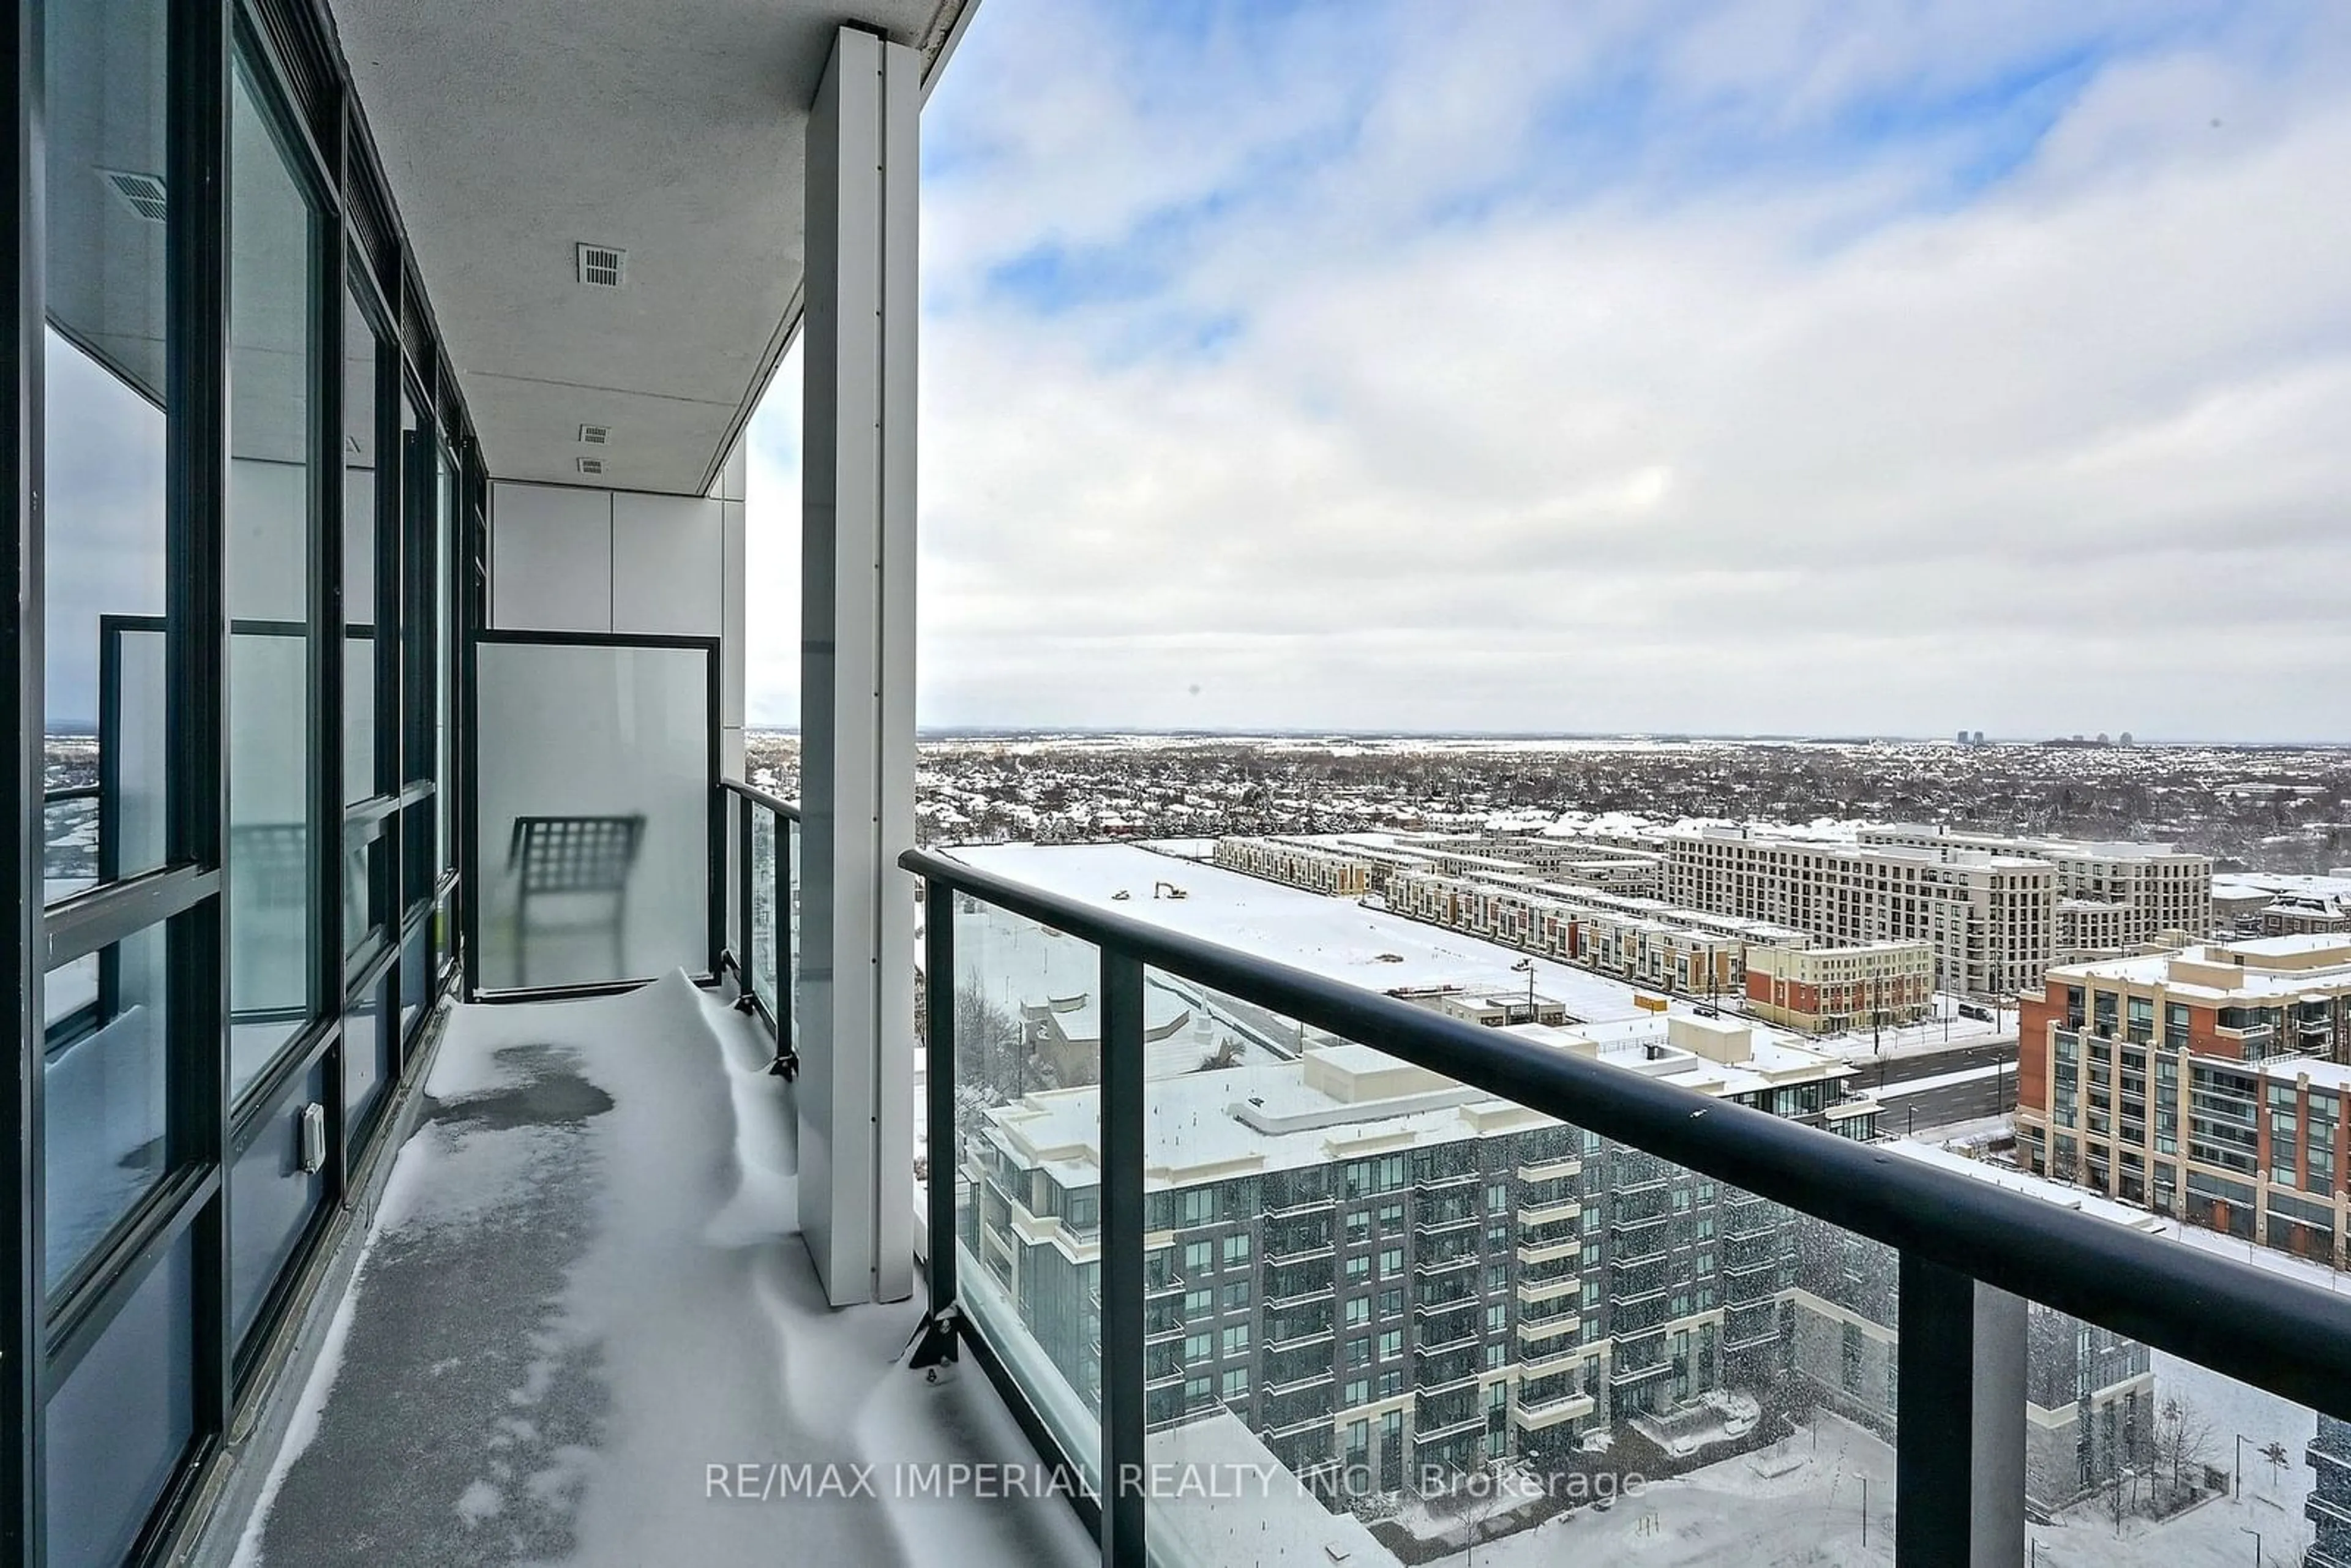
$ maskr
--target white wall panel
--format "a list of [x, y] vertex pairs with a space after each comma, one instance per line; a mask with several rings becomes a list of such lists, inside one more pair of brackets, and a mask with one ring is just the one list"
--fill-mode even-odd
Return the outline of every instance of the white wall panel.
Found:
[[611, 527], [612, 631], [622, 633], [711, 636], [722, 632], [725, 576], [723, 501], [618, 492], [613, 495]]
[[500, 630], [611, 632], [613, 628], [612, 497], [610, 492], [508, 483], [494, 485], [491, 538], [490, 625]]

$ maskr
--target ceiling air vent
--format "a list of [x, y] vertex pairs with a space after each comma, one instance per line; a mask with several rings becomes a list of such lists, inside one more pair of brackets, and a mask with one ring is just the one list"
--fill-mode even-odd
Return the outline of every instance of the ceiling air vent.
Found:
[[576, 247], [577, 277], [581, 284], [608, 287], [620, 287], [624, 281], [625, 252], [613, 247], [580, 243]]
[[146, 173], [100, 169], [100, 172], [120, 199], [139, 217], [160, 224], [165, 223], [167, 214], [166, 186], [158, 177]]
[[581, 456], [577, 459], [577, 469], [581, 475], [593, 476], [601, 475], [605, 469], [604, 460], [599, 457]]
[[578, 442], [583, 444], [604, 445], [609, 444], [611, 427], [601, 424], [583, 423], [579, 426]]

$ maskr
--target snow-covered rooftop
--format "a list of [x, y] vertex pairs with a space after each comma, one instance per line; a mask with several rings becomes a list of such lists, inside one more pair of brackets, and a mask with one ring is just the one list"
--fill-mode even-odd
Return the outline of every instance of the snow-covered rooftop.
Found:
[[[965, 847], [946, 852], [973, 865], [1123, 914], [1378, 991], [1443, 985], [1524, 994], [1528, 954], [1373, 908], [1197, 862], [1178, 861], [1139, 844], [1055, 845], [1008, 844]], [[1640, 988], [1537, 956], [1532, 959], [1537, 991], [1562, 1003], [1579, 1027], [1618, 1020], [1639, 1020], [1662, 1035], [1656, 1018], [1635, 1004]], [[1151, 898], [1154, 883], [1172, 880], [1186, 891], [1182, 900]], [[1674, 1015], [1696, 1017], [1698, 1003], [1675, 998], [1669, 1005]], [[1793, 1044], [1796, 1038], [1757, 1026], [1757, 1037]]]
[[2181, 949], [2052, 967], [2048, 977], [2058, 984], [2106, 983], [2162, 987], [2178, 995], [2215, 1001], [2273, 1002], [2332, 994], [2351, 984], [2351, 936], [2335, 933], [2266, 937], [2194, 946]]
[[[1358, 1043], [1311, 1045], [1299, 1061], [1151, 1074], [1145, 1094], [1145, 1175], [1154, 1187], [1178, 1186], [1262, 1171], [1300, 1168], [1371, 1154], [1433, 1146], [1550, 1124], [1548, 1118]], [[1708, 1095], [1747, 1094], [1779, 1084], [1844, 1078], [1852, 1070], [1813, 1052], [1756, 1038], [1745, 1026], [1693, 1019], [1678, 1026], [1682, 1045], [1662, 1041], [1654, 1030], [1604, 1026], [1597, 1033], [1534, 1024], [1509, 1026], [1500, 1032]], [[1091, 1086], [1032, 1092], [991, 1112], [996, 1140], [1020, 1163], [1050, 1170], [1064, 1186], [1091, 1187], [1099, 1178], [1101, 1141], [1098, 1091]], [[1705, 1045], [1741, 1059], [1723, 1061], [1685, 1046]]]

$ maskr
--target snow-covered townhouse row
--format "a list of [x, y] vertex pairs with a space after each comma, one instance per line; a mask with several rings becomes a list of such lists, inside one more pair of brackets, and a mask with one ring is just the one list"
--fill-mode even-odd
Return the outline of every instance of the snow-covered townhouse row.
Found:
[[2351, 1168], [2342, 1127], [2351, 1084], [2351, 936], [2305, 935], [2210, 944], [2118, 960], [2059, 967], [2022, 998], [2017, 1148], [2024, 1166], [2196, 1225], [2289, 1253], [2344, 1266]]
[[1391, 876], [1386, 899], [1390, 911], [1661, 990], [1706, 995], [1736, 995], [1741, 984], [1747, 943], [1738, 937], [1696, 929], [1644, 915], [1596, 907], [1576, 896], [1582, 891], [1518, 879], [1509, 883], [1445, 875], [1432, 872]]
[[1569, 839], [1519, 833], [1489, 833], [1473, 840], [1435, 835], [1395, 834], [1396, 848], [1426, 853], [1432, 869], [1447, 874], [1475, 875], [1492, 871], [1520, 871], [1555, 883], [1593, 888], [1630, 897], [1660, 898], [1664, 890], [1664, 857], [1656, 852], [1617, 849]]

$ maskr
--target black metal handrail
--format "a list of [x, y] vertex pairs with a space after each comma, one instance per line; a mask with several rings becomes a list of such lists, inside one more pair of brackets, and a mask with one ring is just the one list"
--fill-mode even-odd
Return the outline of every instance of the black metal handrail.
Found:
[[802, 820], [799, 807], [758, 787], [739, 779], [721, 779], [721, 788], [771, 810], [781, 818], [795, 821]]
[[899, 864], [923, 878], [1088, 942], [1126, 961], [1153, 967], [1353, 1040], [1813, 1216], [1922, 1260], [2070, 1314], [2328, 1414], [2351, 1419], [2351, 1301], [2294, 1280], [1873, 1146], [1510, 1036], [1327, 977], [991, 873], [937, 852], [910, 850]]

